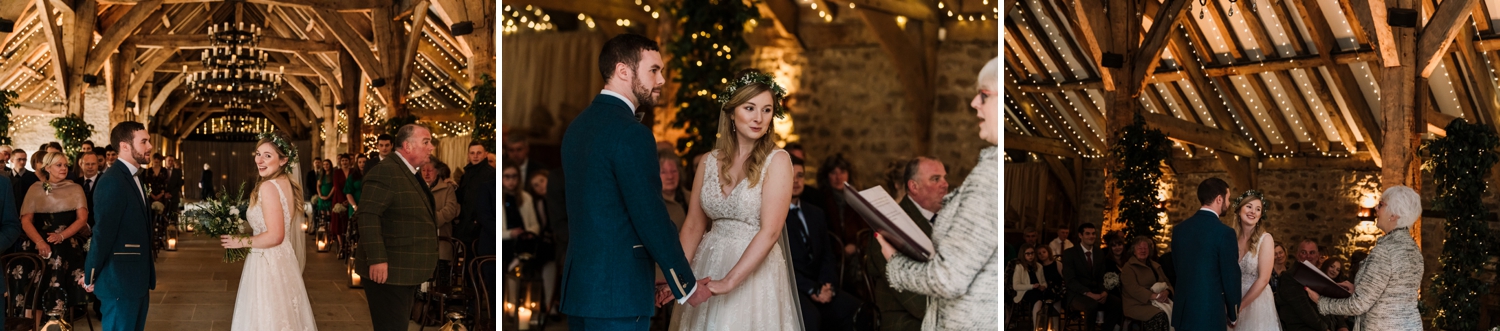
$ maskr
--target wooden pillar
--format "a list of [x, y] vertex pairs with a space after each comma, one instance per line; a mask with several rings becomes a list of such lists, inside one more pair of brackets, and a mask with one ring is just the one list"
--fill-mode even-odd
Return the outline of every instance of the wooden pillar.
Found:
[[[1420, 192], [1420, 157], [1418, 153], [1421, 133], [1425, 131], [1425, 123], [1421, 117], [1423, 109], [1430, 106], [1426, 85], [1427, 81], [1418, 75], [1418, 55], [1417, 36], [1420, 31], [1415, 28], [1391, 27], [1392, 43], [1398, 56], [1399, 66], [1384, 68], [1381, 74], [1381, 115], [1384, 120], [1382, 131], [1385, 138], [1380, 151], [1383, 167], [1381, 173], [1381, 191], [1394, 186], [1404, 185]], [[1393, 1], [1393, 8], [1402, 8], [1420, 10], [1419, 3], [1414, 0]], [[1420, 220], [1410, 228], [1420, 247]]]
[[339, 61], [339, 67], [341, 71], [342, 83], [345, 89], [344, 93], [346, 97], [342, 105], [347, 118], [348, 136], [348, 153], [360, 153], [362, 149], [361, 139], [362, 135], [362, 122], [360, 115], [361, 92], [365, 85], [362, 80], [362, 72], [351, 54], [346, 50], [340, 52]]
[[337, 134], [337, 127], [338, 117], [334, 105], [334, 99], [332, 89], [327, 84], [323, 84], [318, 87], [319, 92], [318, 99], [319, 105], [327, 116], [320, 122], [327, 137], [325, 146], [317, 152], [325, 158], [332, 156], [337, 153], [339, 142]]
[[481, 75], [487, 75], [493, 79], [499, 80], [496, 68], [496, 53], [495, 25], [497, 21], [495, 2], [484, 0], [464, 0], [467, 4], [466, 8], [482, 9], [482, 17], [473, 17], [472, 21], [474, 27], [472, 33], [461, 38], [466, 38], [473, 49], [473, 56], [468, 59], [467, 86], [478, 86], [482, 81]]

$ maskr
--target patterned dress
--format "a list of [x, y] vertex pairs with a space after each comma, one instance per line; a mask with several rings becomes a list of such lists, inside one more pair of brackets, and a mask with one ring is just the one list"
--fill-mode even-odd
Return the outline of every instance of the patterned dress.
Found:
[[[86, 227], [59, 243], [48, 243], [52, 253], [44, 262], [49, 267], [41, 273], [44, 286], [36, 298], [11, 298], [23, 301], [24, 306], [33, 309], [49, 309], [55, 307], [60, 300], [70, 306], [86, 304], [89, 300], [75, 279], [82, 276], [84, 264], [87, 257], [87, 245], [88, 231]], [[41, 182], [33, 184], [27, 192], [27, 198], [20, 211], [23, 218], [31, 216], [31, 224], [44, 243], [49, 234], [63, 231], [76, 222], [87, 222], [78, 218], [80, 212], [87, 213], [86, 199], [82, 187], [70, 180], [52, 184]], [[38, 243], [23, 237], [16, 241], [18, 252], [38, 253]]]

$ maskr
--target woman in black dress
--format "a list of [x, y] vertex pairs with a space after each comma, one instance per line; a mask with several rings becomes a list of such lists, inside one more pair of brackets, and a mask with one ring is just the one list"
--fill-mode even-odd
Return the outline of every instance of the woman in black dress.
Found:
[[90, 233], [87, 222], [88, 212], [85, 195], [81, 186], [67, 179], [68, 161], [65, 153], [47, 153], [42, 160], [43, 168], [37, 174], [41, 180], [28, 189], [20, 213], [22, 228], [29, 240], [20, 241], [20, 251], [38, 253], [47, 262], [48, 270], [43, 273], [44, 284], [51, 284], [40, 293], [40, 298], [13, 298], [27, 303], [29, 308], [48, 311], [61, 305], [72, 307], [87, 304], [89, 300], [75, 279], [83, 277], [83, 268], [87, 254], [86, 240]]

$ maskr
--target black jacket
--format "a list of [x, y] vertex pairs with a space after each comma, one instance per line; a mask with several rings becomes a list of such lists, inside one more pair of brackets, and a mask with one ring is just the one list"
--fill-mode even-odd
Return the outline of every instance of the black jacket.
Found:
[[1067, 294], [1069, 301], [1085, 298], [1084, 293], [1104, 293], [1103, 276], [1109, 264], [1108, 251], [1102, 248], [1094, 248], [1092, 253], [1093, 264], [1089, 264], [1080, 245], [1063, 251], [1063, 270], [1065, 280], [1067, 284]]
[[1303, 289], [1303, 285], [1292, 276], [1293, 272], [1289, 270], [1280, 275], [1274, 298], [1277, 313], [1283, 330], [1288, 331], [1324, 331], [1331, 330], [1315, 304]]
[[[806, 219], [799, 219], [797, 213], [789, 213], [785, 223], [798, 292], [804, 295], [810, 295], [818, 292], [824, 284], [837, 284], [837, 261], [830, 248], [825, 213], [815, 205], [801, 204], [801, 215]], [[806, 221], [806, 230], [802, 225]]]

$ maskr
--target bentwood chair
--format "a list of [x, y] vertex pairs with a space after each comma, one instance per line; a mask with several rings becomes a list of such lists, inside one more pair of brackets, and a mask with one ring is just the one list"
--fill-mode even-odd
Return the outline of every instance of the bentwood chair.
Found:
[[495, 296], [493, 287], [496, 274], [496, 255], [486, 255], [477, 257], [469, 263], [467, 279], [473, 284], [474, 294], [474, 304], [477, 314], [472, 318], [475, 322], [474, 331], [489, 331], [496, 330], [499, 324], [494, 310]]
[[24, 252], [7, 254], [0, 257], [0, 265], [4, 268], [2, 273], [9, 293], [5, 298], [4, 306], [6, 310], [4, 325], [5, 330], [21, 331], [38, 330], [44, 321], [40, 309], [29, 309], [25, 303], [31, 301], [43, 292], [42, 281], [46, 266], [43, 259], [37, 254]]

